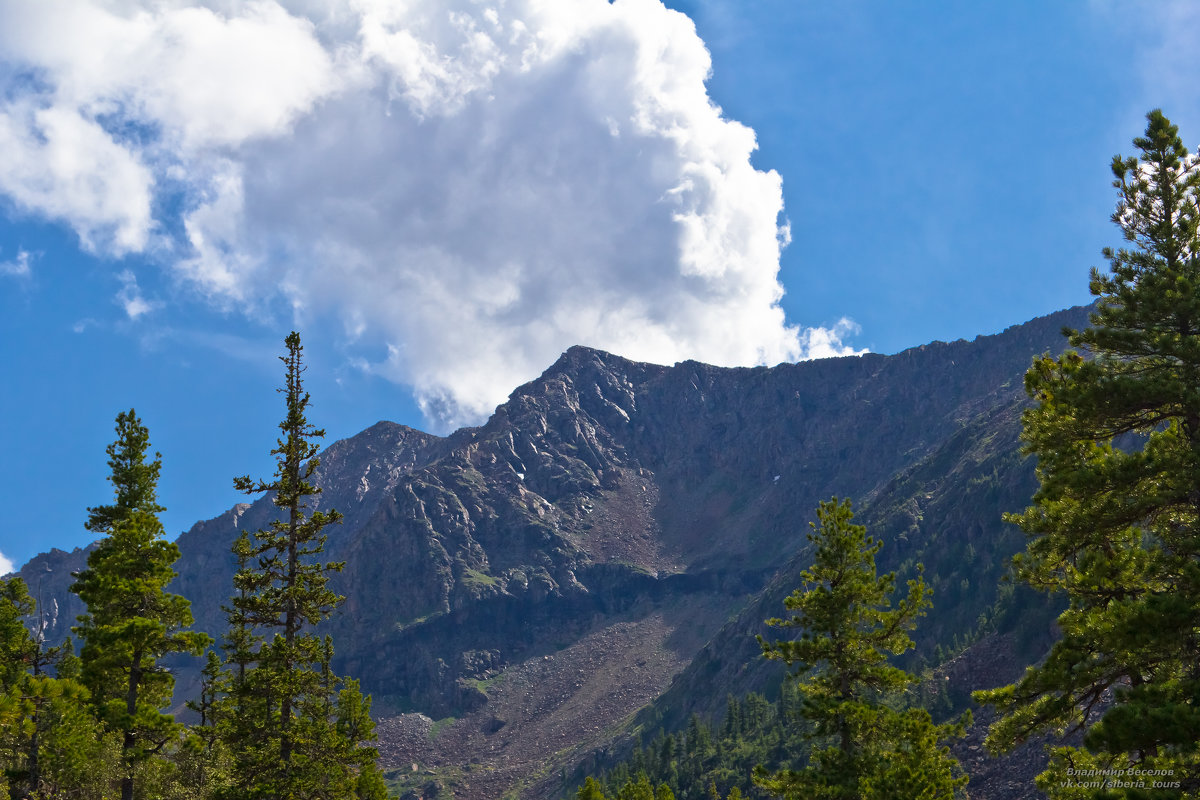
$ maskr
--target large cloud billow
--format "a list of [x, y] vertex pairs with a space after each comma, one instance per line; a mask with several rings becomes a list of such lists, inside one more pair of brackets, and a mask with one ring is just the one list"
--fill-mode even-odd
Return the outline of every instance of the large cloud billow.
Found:
[[21, 208], [71, 225], [86, 247], [103, 254], [151, 253], [214, 302], [249, 309], [284, 298], [303, 319], [337, 317], [366, 352], [384, 343], [388, 356], [365, 367], [414, 387], [429, 415], [444, 426], [476, 420], [570, 344], [581, 343], [660, 363], [692, 358], [725, 365], [764, 363], [840, 353], [848, 326], [803, 330], [787, 324], [780, 306], [779, 254], [787, 239], [779, 175], [753, 169], [754, 133], [721, 115], [705, 92], [710, 57], [689, 19], [654, 0], [468, 0], [184, 3], [47, 1], [1, 4], [0, 190]]

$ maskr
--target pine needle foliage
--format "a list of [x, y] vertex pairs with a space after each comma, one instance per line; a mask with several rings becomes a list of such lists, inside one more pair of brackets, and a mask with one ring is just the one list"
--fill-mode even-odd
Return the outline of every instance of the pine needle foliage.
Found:
[[1046, 659], [1011, 686], [976, 693], [977, 700], [994, 705], [1003, 716], [990, 730], [989, 747], [1001, 752], [1042, 731], [1082, 732], [1084, 748], [1059, 748], [1041, 782], [1052, 797], [1081, 797], [1066, 771], [1078, 768], [1120, 770], [1147, 778], [1094, 797], [1200, 797], [1200, 498], [1200, 161], [1184, 147], [1177, 128], [1157, 109], [1148, 114], [1145, 134], [1133, 140], [1139, 157], [1115, 157], [1111, 165], [1119, 200], [1112, 218], [1121, 230], [1127, 246], [1103, 251], [1109, 271], [1091, 270], [1090, 290], [1099, 300], [1087, 330], [1065, 330], [1072, 348], [1059, 358], [1038, 357], [1026, 376], [1026, 389], [1036, 403], [1024, 416], [1025, 451], [1037, 457], [1040, 486], [1028, 510], [1008, 517], [1030, 535], [1026, 550], [1015, 562], [1016, 575], [1033, 587], [1064, 594], [1070, 604], [1057, 623], [1062, 635]]

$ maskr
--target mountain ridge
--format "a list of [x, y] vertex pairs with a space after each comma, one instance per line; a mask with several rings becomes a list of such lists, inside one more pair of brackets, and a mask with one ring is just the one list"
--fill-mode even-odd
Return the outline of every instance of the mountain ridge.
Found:
[[[739, 636], [779, 608], [771, 604], [803, 560], [802, 531], [817, 501], [833, 495], [854, 497], [864, 519], [887, 540], [897, 568], [937, 547], [984, 552], [969, 575], [947, 564], [936, 596], [962, 604], [951, 582], [975, 579], [989, 608], [1001, 563], [1021, 540], [982, 518], [1030, 487], [1032, 467], [1014, 455], [1024, 397], [1020, 379], [1034, 354], [1062, 348], [1061, 328], [1085, 325], [1087, 309], [1076, 307], [967, 342], [935, 342], [888, 356], [872, 354], [766, 367], [718, 368], [692, 361], [652, 366], [579, 345], [569, 349], [537, 378], [516, 388], [485, 424], [440, 437], [386, 421], [330, 445], [321, 453], [319, 508], [337, 507], [345, 523], [331, 532], [326, 558], [348, 563], [332, 585], [348, 600], [326, 627], [335, 637], [338, 671], [359, 677], [408, 749], [384, 745], [393, 766], [438, 762], [464, 797], [493, 797], [520, 785], [532, 797], [550, 796], [554, 779], [521, 773], [552, 762], [565, 768], [612, 743], [628, 716], [666, 691], [655, 713], [660, 724], [676, 724], [678, 715], [713, 708], [675, 700], [682, 694], [723, 703], [725, 686], [744, 690], [768, 683]], [[228, 547], [239, 531], [269, 524], [274, 508], [265, 496], [195, 525], [178, 539], [183, 554], [172, 590], [191, 598], [199, 629], [219, 634], [234, 566]], [[20, 572], [41, 582], [60, 610], [49, 636], [63, 636], [80, 609], [65, 594], [73, 553], [31, 559]], [[458, 720], [429, 740], [405, 738], [405, 724], [420, 725], [418, 715]], [[947, 604], [937, 637], [968, 634], [976, 621], [959, 619]], [[599, 685], [606, 687], [588, 726], [568, 718]], [[180, 691], [187, 692], [195, 668], [180, 663]], [[574, 663], [571, 681], [546, 665]], [[978, 498], [968, 510], [955, 503], [956, 494]]]

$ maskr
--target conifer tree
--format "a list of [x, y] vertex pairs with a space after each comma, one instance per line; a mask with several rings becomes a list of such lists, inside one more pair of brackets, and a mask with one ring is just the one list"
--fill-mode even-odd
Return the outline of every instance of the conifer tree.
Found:
[[227, 685], [227, 677], [221, 657], [210, 648], [205, 654], [206, 663], [202, 670], [198, 696], [186, 703], [187, 708], [198, 716], [197, 722], [190, 727], [183, 752], [179, 759], [183, 780], [192, 787], [204, 798], [218, 796], [227, 788], [229, 776], [229, 761], [227, 751], [220, 737], [218, 728], [221, 699]]
[[74, 629], [84, 643], [81, 650], [82, 680], [90, 693], [93, 707], [108, 729], [121, 733], [121, 800], [133, 800], [135, 766], [163, 748], [181, 729], [163, 709], [171, 702], [174, 676], [158, 662], [172, 652], [199, 655], [211, 640], [204, 634], [184, 630], [193, 623], [189, 601], [164, 589], [175, 576], [172, 566], [180, 555], [177, 545], [164, 539], [156, 490], [161, 467], [160, 454], [147, 461], [150, 434], [132, 409], [116, 416], [117, 440], [107, 448], [116, 502], [88, 509], [87, 530], [106, 535], [89, 556], [87, 568], [77, 574], [72, 589], [88, 607]]
[[18, 577], [0, 580], [0, 733], [0, 763], [3, 767], [4, 781], [0, 788], [19, 794], [35, 791], [40, 784], [39, 707], [26, 701], [30, 695], [27, 679], [42, 666], [39, 643], [25, 626], [25, 619], [33, 613], [34, 605], [23, 580]]
[[[1148, 113], [1145, 134], [1133, 140], [1139, 157], [1115, 157], [1111, 165], [1119, 200], [1112, 220], [1120, 227], [1127, 247], [1104, 250], [1109, 272], [1091, 271], [1090, 290], [1099, 300], [1088, 329], [1065, 332], [1072, 348], [1059, 358], [1037, 358], [1026, 376], [1026, 388], [1036, 404], [1024, 415], [1025, 452], [1037, 456], [1040, 486], [1026, 512], [1009, 516], [1030, 535], [1026, 551], [1016, 560], [1016, 575], [1034, 587], [1065, 594], [1069, 606], [1057, 622], [1062, 635], [1044, 662], [1030, 669], [1015, 685], [977, 693], [977, 700], [995, 705], [1002, 715], [989, 734], [989, 746], [1002, 751], [1041, 731], [1082, 731], [1084, 748], [1060, 747], [1039, 783], [1054, 796], [1074, 796], [1066, 769], [1160, 770], [1165, 783], [1180, 783], [1172, 796], [1200, 797], [1200, 464], [1200, 162], [1184, 148], [1176, 127], [1158, 110]], [[1140, 797], [1153, 787], [1151, 778], [1142, 789], [1117, 788], [1105, 797]]]
[[237, 560], [237, 567], [233, 581], [237, 593], [223, 609], [226, 613], [229, 625], [223, 637], [222, 645], [224, 669], [216, 681], [219, 696], [212, 714], [217, 727], [217, 737], [224, 743], [232, 761], [229, 794], [217, 793], [221, 797], [250, 796], [250, 789], [258, 782], [260, 770], [255, 765], [259, 759], [271, 759], [272, 712], [270, 688], [261, 673], [255, 671], [256, 660], [263, 643], [263, 636], [257, 633], [251, 622], [251, 598], [248, 586], [255, 580], [249, 564], [253, 547], [249, 534], [243, 530], [231, 548]]
[[382, 796], [382, 780], [375, 767], [375, 751], [364, 744], [373, 737], [368, 700], [364, 700], [353, 683], [339, 699], [338, 680], [331, 670], [332, 642], [315, 634], [314, 626], [331, 615], [343, 599], [327, 587], [329, 575], [343, 565], [319, 561], [327, 539], [324, 528], [342, 517], [337, 511], [314, 510], [309, 504], [321, 491], [311, 480], [318, 465], [318, 444], [325, 432], [310, 424], [306, 414], [311, 399], [303, 387], [304, 368], [299, 334], [291, 333], [286, 340], [284, 396], [287, 411], [273, 455], [277, 457], [275, 476], [269, 481], [255, 481], [246, 476], [235, 479], [235, 488], [251, 494], [270, 493], [281, 517], [264, 530], [242, 535], [233, 546], [239, 565], [229, 612], [230, 628], [225, 641], [228, 688], [221, 723], [234, 765], [231, 795], [238, 798], [373, 798]]
[[23, 675], [30, 669], [37, 649], [35, 639], [26, 626], [26, 619], [33, 614], [34, 604], [24, 580], [19, 577], [0, 579], [0, 690], [7, 690], [15, 686]]
[[587, 776], [583, 785], [577, 791], [576, 796], [576, 800], [607, 800], [600, 784], [592, 776]]
[[[115, 773], [105, 756], [100, 726], [87, 710], [88, 693], [78, 681], [78, 662], [70, 639], [55, 647], [45, 646], [44, 618], [35, 615], [36, 606], [19, 576], [0, 581], [0, 770], [0, 793], [13, 798], [56, 797], [97, 797], [110, 791]], [[25, 623], [35, 620], [29, 628]]]
[[815, 548], [813, 565], [800, 574], [804, 583], [784, 601], [792, 617], [766, 621], [771, 627], [799, 629], [799, 638], [769, 642], [759, 637], [765, 657], [786, 662], [799, 692], [801, 714], [814, 725], [812, 754], [808, 768], [769, 774], [760, 767], [754, 781], [778, 796], [800, 800], [853, 800], [892, 797], [919, 797], [931, 800], [949, 800], [967, 780], [941, 741], [962, 734], [964, 723], [936, 726], [924, 709], [894, 710], [883, 701], [914, 683], [914, 677], [887, 662], [889, 655], [899, 655], [914, 646], [908, 634], [931, 604], [923, 579], [909, 580], [907, 596], [891, 608], [894, 574], [877, 575], [875, 556], [883, 543], [867, 535], [865, 527], [852, 524], [851, 503], [835, 499], [819, 504], [818, 520], [808, 538]]
[[371, 707], [371, 697], [362, 693], [357, 679], [345, 679], [343, 688], [338, 692], [336, 729], [339, 736], [338, 745], [345, 749], [344, 761], [357, 767], [353, 800], [388, 800], [387, 788], [377, 764], [378, 752], [370, 743], [376, 741], [375, 724], [370, 715]]

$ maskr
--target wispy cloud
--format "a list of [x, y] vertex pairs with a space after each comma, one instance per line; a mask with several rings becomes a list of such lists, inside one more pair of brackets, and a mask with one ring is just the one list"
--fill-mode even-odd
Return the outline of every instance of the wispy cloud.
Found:
[[227, 358], [257, 365], [265, 365], [273, 369], [279, 355], [279, 342], [274, 339], [254, 339], [223, 332], [168, 327], [159, 328], [156, 334], [159, 339], [172, 341], [194, 348], [213, 350], [220, 353]]
[[[140, 251], [163, 258], [178, 279], [216, 303], [252, 311], [285, 301], [301, 324], [332, 317], [365, 352], [389, 352], [370, 370], [414, 387], [427, 413], [444, 427], [477, 419], [572, 344], [582, 343], [661, 363], [694, 358], [725, 365], [767, 363], [842, 352], [848, 329], [803, 329], [788, 324], [780, 307], [779, 256], [787, 238], [780, 175], [752, 167], [755, 132], [723, 115], [706, 94], [710, 56], [689, 19], [654, 0], [513, 0], [494, 8], [471, 0], [362, 1], [315, 5], [299, 1], [238, 4], [44, 0], [0, 9], [0, 51], [11, 68], [0, 108], [0, 190], [23, 208], [72, 226], [86, 247], [111, 256]], [[119, 300], [131, 319], [153, 310], [131, 276]], [[10, 77], [34, 72], [37, 83]]]
[[[144, 315], [162, 306], [161, 301], [152, 301], [145, 298], [139, 286], [135, 274], [127, 269], [120, 272], [117, 276], [122, 285], [116, 296], [116, 300], [130, 320], [136, 320]], [[82, 329], [76, 331], [81, 332]]]
[[1128, 132], [1140, 134], [1144, 127], [1143, 115], [1155, 106], [1159, 107], [1178, 125], [1189, 150], [1196, 150], [1200, 139], [1200, 83], [1195, 79], [1200, 70], [1200, 53], [1195, 46], [1195, 32], [1200, 23], [1200, 6], [1191, 0], [1163, 0], [1148, 4], [1130, 0], [1092, 0], [1091, 7], [1101, 24], [1116, 26], [1124, 31], [1129, 51], [1121, 56], [1131, 73], [1139, 77], [1142, 85], [1135, 95], [1134, 105], [1122, 105], [1114, 109], [1118, 117], [1117, 124]]
[[23, 250], [19, 250], [15, 258], [11, 260], [4, 261], [0, 261], [0, 275], [21, 278], [29, 278], [32, 274], [32, 270], [31, 265], [33, 257], [28, 251]]

